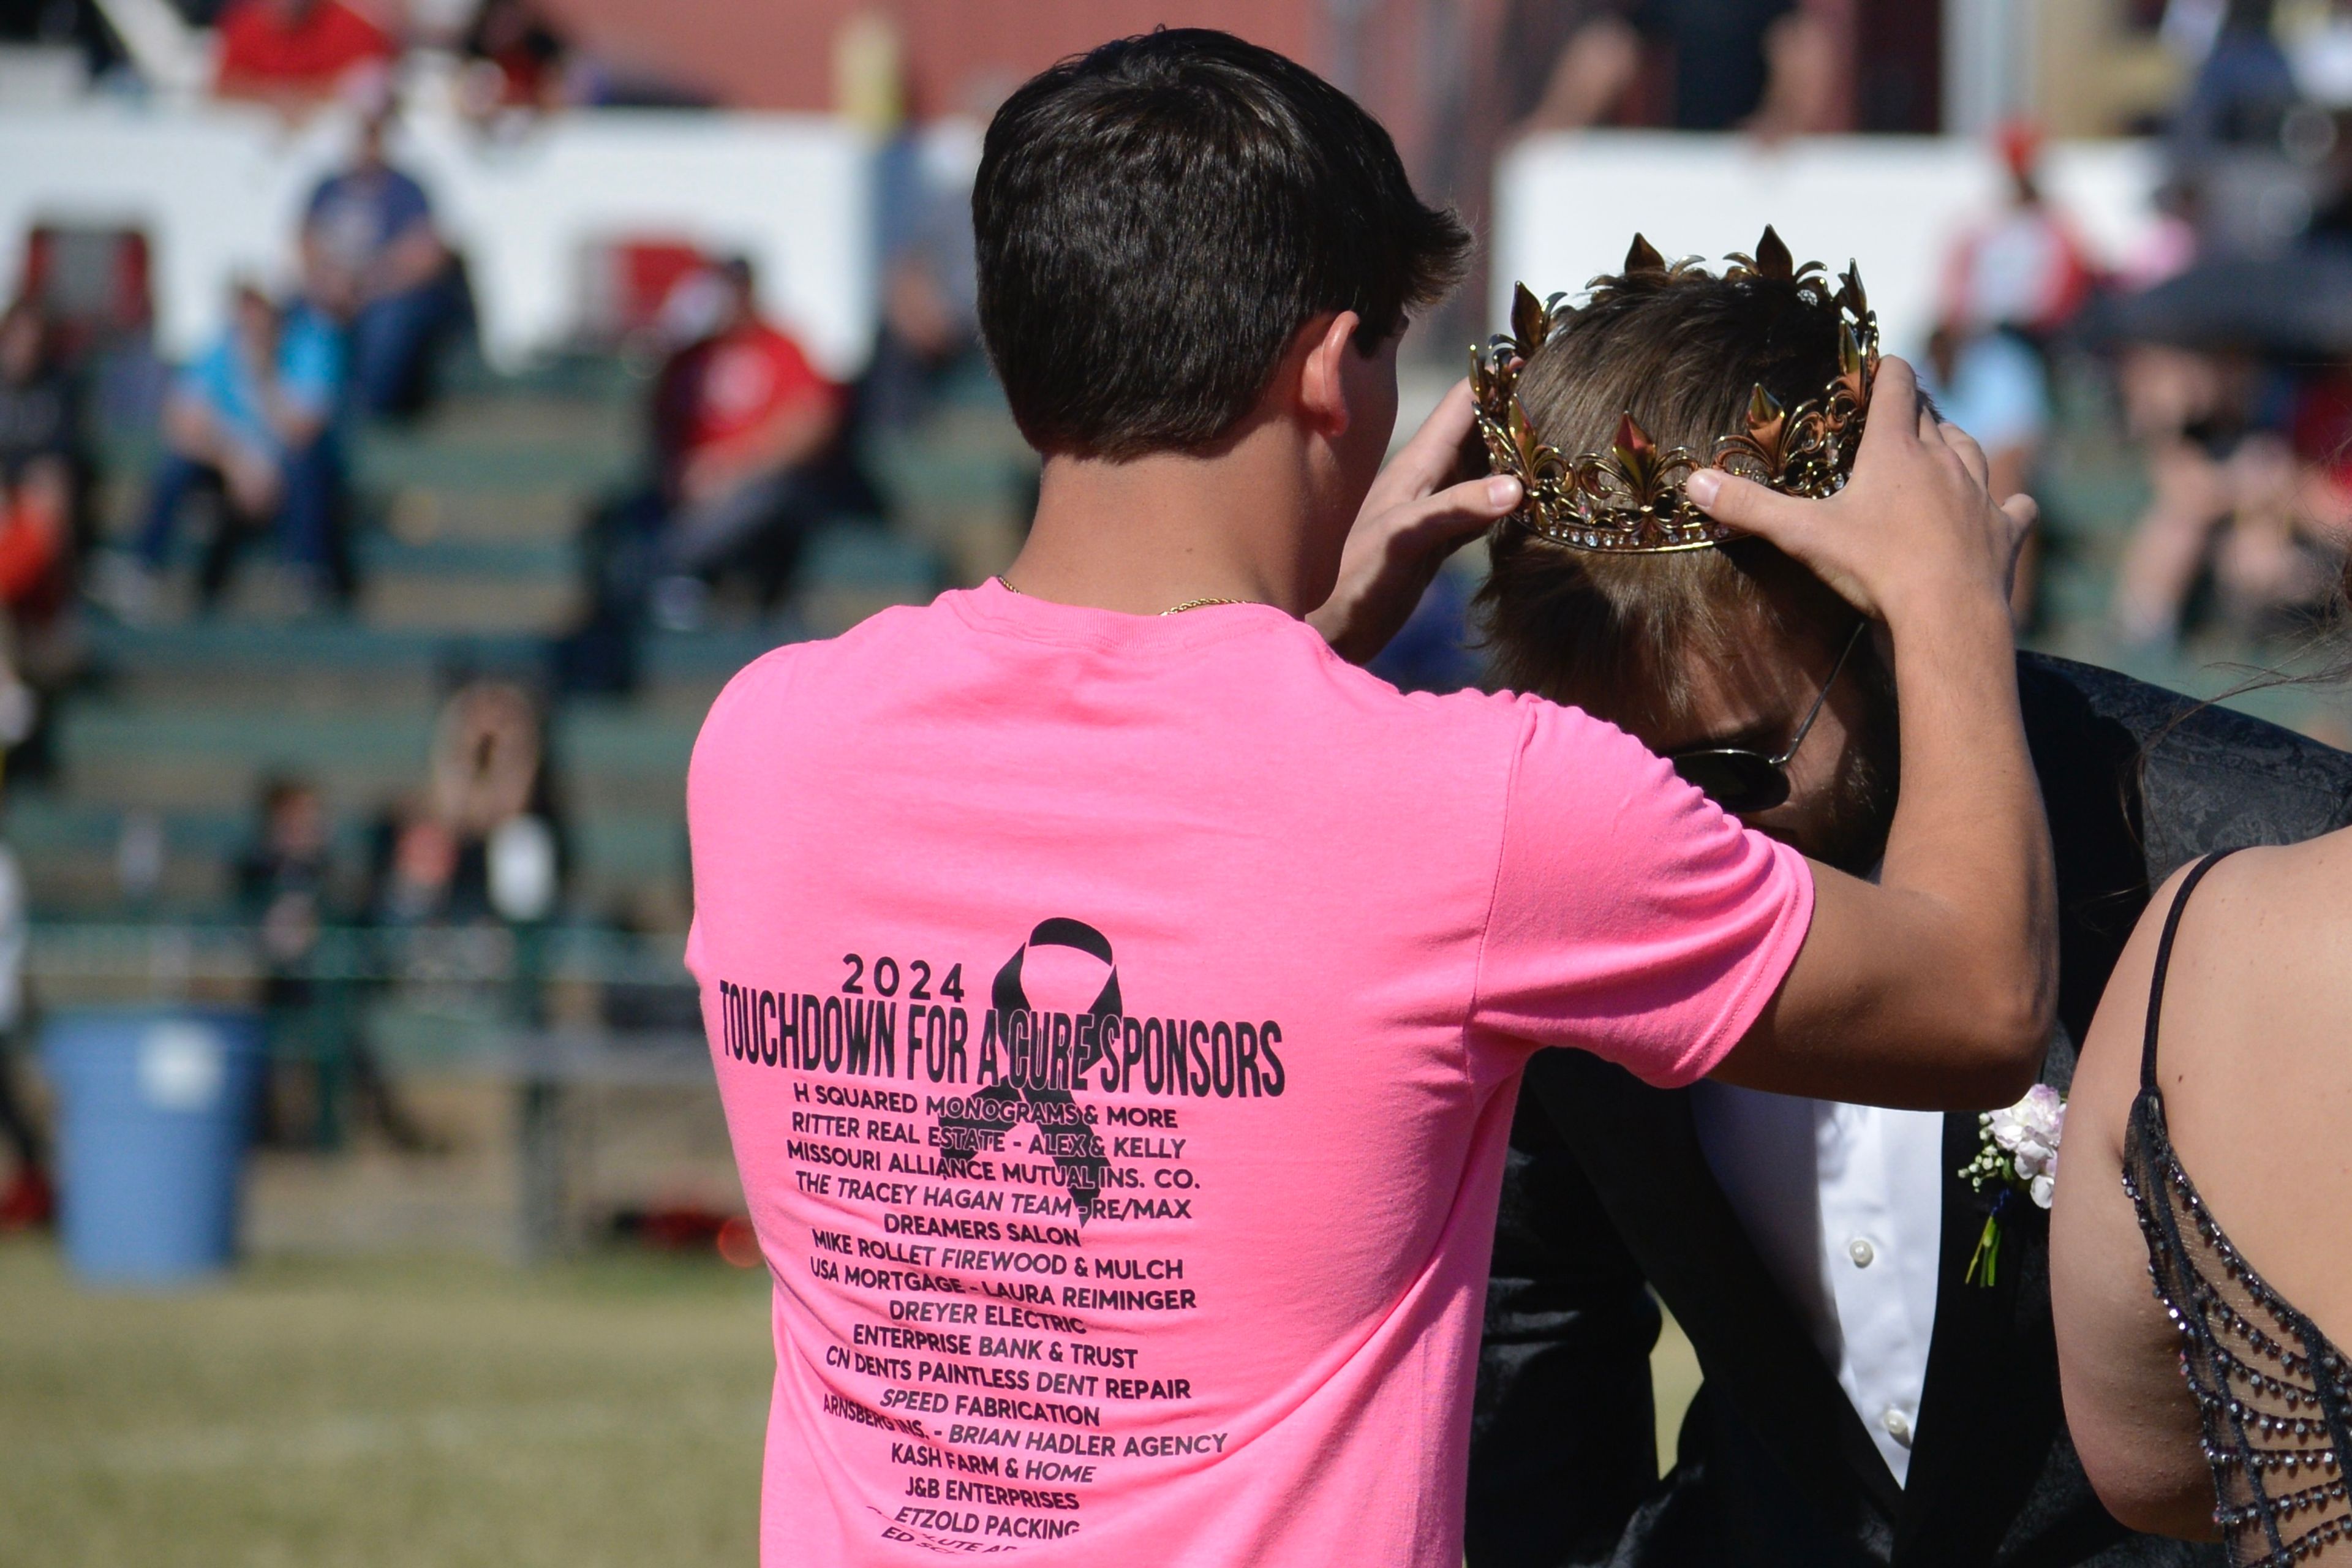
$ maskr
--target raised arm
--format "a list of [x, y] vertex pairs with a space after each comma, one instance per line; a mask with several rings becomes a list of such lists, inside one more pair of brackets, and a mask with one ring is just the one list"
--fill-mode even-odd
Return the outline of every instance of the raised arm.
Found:
[[1700, 470], [1687, 484], [1692, 499], [1722, 521], [1769, 540], [1880, 623], [1892, 642], [1899, 708], [1902, 783], [1879, 881], [1874, 885], [1814, 864], [1815, 908], [1809, 935], [1776, 996], [1714, 1076], [1772, 1091], [1922, 1109], [1974, 1109], [2011, 1103], [2032, 1083], [2050, 1029], [2056, 993], [2054, 877], [2048, 830], [2019, 711], [2008, 589], [2017, 551], [2035, 512], [2022, 496], [1997, 507], [1986, 491], [1982, 455], [1964, 434], [1938, 425], [1918, 399], [1910, 367], [1891, 357], [1879, 369], [1872, 418], [1849, 485], [1823, 501], [1794, 499], [1716, 470]]

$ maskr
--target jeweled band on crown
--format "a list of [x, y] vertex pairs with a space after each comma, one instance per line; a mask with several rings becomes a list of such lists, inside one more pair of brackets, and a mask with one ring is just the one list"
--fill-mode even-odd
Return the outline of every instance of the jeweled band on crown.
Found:
[[[1786, 409], [1760, 384], [1751, 390], [1743, 431], [1719, 438], [1704, 460], [1684, 447], [1660, 449], [1629, 411], [1624, 412], [1610, 451], [1567, 457], [1538, 440], [1516, 393], [1518, 373], [1559, 326], [1576, 313], [1560, 293], [1540, 302], [1523, 283], [1516, 286], [1510, 331], [1473, 351], [1471, 375], [1479, 427], [1494, 472], [1520, 479], [1526, 497], [1510, 519], [1547, 540], [1581, 551], [1657, 552], [1711, 547], [1735, 535], [1687, 500], [1684, 483], [1696, 469], [1710, 466], [1795, 495], [1819, 499], [1843, 489], [1860, 443], [1879, 357], [1879, 331], [1857, 270], [1851, 262], [1833, 292], [1822, 262], [1798, 266], [1774, 229], [1767, 226], [1753, 256], [1733, 253], [1725, 279], [1758, 279], [1792, 284], [1801, 301], [1839, 314], [1839, 372], [1819, 396]], [[1674, 277], [1703, 266], [1695, 256], [1669, 264], [1637, 233], [1623, 266], [1625, 277]], [[1600, 289], [1619, 281], [1604, 276], [1587, 287]]]

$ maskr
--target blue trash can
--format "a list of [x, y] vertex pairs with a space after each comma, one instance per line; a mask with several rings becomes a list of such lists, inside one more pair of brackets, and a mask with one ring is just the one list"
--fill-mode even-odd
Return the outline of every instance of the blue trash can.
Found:
[[78, 1275], [93, 1283], [160, 1286], [184, 1282], [227, 1267], [235, 1253], [243, 1163], [264, 1054], [263, 1022], [257, 1014], [231, 1009], [162, 1008], [64, 1010], [50, 1016], [42, 1030], [42, 1059], [58, 1106], [59, 1226], [66, 1258]]

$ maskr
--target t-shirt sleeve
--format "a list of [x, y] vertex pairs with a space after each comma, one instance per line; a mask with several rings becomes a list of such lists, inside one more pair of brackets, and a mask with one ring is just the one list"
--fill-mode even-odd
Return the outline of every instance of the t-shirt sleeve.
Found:
[[834, 398], [835, 386], [815, 369], [798, 342], [789, 335], [779, 331], [771, 334], [768, 349], [775, 386], [771, 410], [791, 404]]
[[1529, 700], [1509, 774], [1496, 872], [1472, 1007], [1472, 1027], [1538, 1045], [1581, 1048], [1620, 1064], [1651, 1085], [1676, 1088], [1706, 1076], [1742, 1037], [1785, 976], [1808, 931], [1814, 891], [1809, 866], [1796, 850], [1741, 826], [1630, 736], [1576, 710]]
[[279, 370], [281, 390], [286, 396], [316, 415], [331, 411], [342, 378], [342, 347], [333, 331], [314, 322], [306, 322], [290, 327], [281, 353]]

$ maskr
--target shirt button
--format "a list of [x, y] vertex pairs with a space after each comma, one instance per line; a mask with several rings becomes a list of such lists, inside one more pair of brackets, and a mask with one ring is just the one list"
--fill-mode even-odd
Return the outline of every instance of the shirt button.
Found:
[[1875, 1250], [1873, 1243], [1866, 1238], [1857, 1237], [1849, 1242], [1848, 1254], [1854, 1266], [1858, 1268], [1867, 1268], [1874, 1261]]
[[1889, 1406], [1881, 1417], [1882, 1426], [1898, 1445], [1907, 1450], [1912, 1445], [1913, 1431], [1910, 1420], [1899, 1408]]

